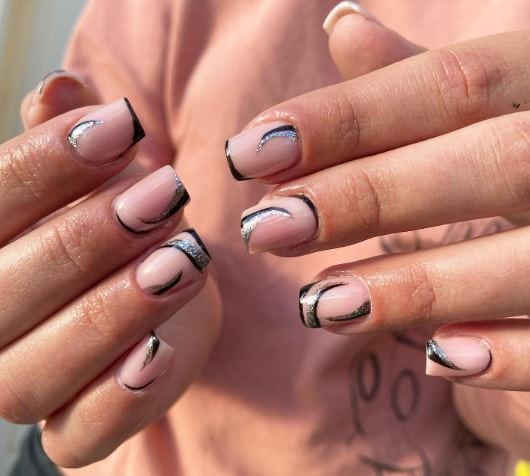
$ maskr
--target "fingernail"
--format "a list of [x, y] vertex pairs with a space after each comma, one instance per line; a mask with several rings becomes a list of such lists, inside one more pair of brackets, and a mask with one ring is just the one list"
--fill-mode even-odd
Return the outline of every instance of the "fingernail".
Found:
[[153, 330], [148, 337], [143, 339], [130, 353], [126, 359], [118, 374], [118, 379], [126, 389], [133, 391], [137, 391], [144, 390], [158, 379], [165, 371], [170, 360], [174, 353], [174, 348], [161, 339]]
[[473, 375], [484, 371], [490, 366], [491, 360], [491, 352], [482, 340], [474, 337], [458, 337], [437, 337], [436, 340], [429, 340], [426, 345], [426, 374], [433, 376], [464, 376]]
[[299, 304], [300, 318], [305, 326], [311, 328], [327, 327], [347, 323], [368, 316], [371, 311], [371, 302], [368, 287], [361, 279], [353, 277], [346, 277], [342, 278], [333, 278], [309, 284], [300, 289]]
[[152, 253], [141, 263], [137, 270], [136, 277], [138, 285], [147, 292], [154, 295], [161, 295], [171, 290], [176, 291], [192, 281], [202, 273], [210, 263], [211, 258], [204, 244], [195, 230], [189, 229], [177, 235]]
[[145, 133], [129, 101], [125, 98], [111, 103], [92, 112], [81, 119], [71, 130], [67, 138], [69, 143], [81, 158], [92, 164], [102, 164], [119, 158], [136, 143], [145, 137]]
[[315, 236], [318, 228], [318, 215], [314, 205], [307, 197], [301, 196], [282, 197], [266, 201], [244, 212], [241, 221], [241, 228], [242, 238], [250, 254], [261, 252], [284, 249], [306, 242]]
[[337, 22], [344, 16], [352, 14], [357, 14], [367, 19], [376, 23], [381, 24], [376, 17], [356, 2], [352, 1], [341, 1], [331, 10], [324, 21], [323, 28], [329, 36], [332, 32]]
[[271, 175], [288, 168], [298, 162], [301, 156], [299, 135], [297, 130], [294, 126], [284, 122], [270, 122], [247, 130], [226, 141], [225, 152], [229, 167], [235, 180], [244, 180]]
[[58, 81], [72, 81], [82, 86], [86, 87], [83, 77], [79, 74], [74, 72], [68, 71], [62, 69], [58, 69], [50, 72], [44, 76], [35, 89], [37, 99], [38, 98], [44, 95], [49, 86], [54, 83]]
[[188, 203], [190, 199], [189, 194], [171, 166], [167, 165], [152, 173], [128, 189], [116, 198], [114, 205], [115, 214], [120, 224], [127, 230], [133, 233], [140, 234], [148, 232], [160, 226], [173, 216]]

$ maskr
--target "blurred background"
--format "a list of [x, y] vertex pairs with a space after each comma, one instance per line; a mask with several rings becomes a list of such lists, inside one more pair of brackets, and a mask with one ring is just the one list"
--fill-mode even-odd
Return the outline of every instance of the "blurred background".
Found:
[[[63, 53], [76, 20], [86, 0], [0, 0], [0, 143], [22, 131], [19, 113], [20, 102], [27, 92], [34, 88], [47, 72], [60, 68]], [[11, 464], [17, 443], [27, 428], [10, 425], [0, 420], [0, 476], [5, 476]]]
[[0, 0], [0, 143], [19, 132], [21, 127], [18, 113], [21, 100], [30, 89], [34, 88], [46, 73], [60, 67], [62, 56], [74, 23], [86, 0]]

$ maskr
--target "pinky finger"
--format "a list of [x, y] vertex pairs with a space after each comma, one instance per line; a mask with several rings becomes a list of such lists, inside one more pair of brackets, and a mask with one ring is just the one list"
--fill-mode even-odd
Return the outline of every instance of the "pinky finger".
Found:
[[530, 321], [526, 318], [513, 318], [505, 320], [452, 324], [440, 328], [426, 345], [426, 371], [427, 375], [444, 377], [461, 384], [477, 387], [505, 390], [530, 391], [530, 377], [528, 370], [530, 363]]

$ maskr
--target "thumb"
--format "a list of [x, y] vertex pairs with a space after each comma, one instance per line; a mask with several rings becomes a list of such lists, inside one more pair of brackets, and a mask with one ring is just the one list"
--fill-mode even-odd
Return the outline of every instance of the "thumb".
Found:
[[331, 55], [341, 75], [346, 79], [352, 79], [417, 54], [424, 52], [426, 49], [410, 42], [394, 31], [385, 27], [376, 17], [353, 1], [342, 1], [331, 10], [324, 22], [323, 27], [329, 36], [329, 46]]

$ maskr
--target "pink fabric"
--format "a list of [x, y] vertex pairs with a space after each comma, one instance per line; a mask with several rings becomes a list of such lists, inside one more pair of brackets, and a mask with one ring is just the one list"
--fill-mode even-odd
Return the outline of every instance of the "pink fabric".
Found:
[[[108, 459], [84, 469], [64, 471], [68, 475], [216, 475], [354, 475], [377, 474], [373, 465], [385, 464], [417, 470], [406, 474], [436, 474], [469, 475], [475, 465], [492, 474], [511, 474], [513, 461], [500, 451], [478, 443], [464, 428], [452, 405], [449, 382], [424, 376], [424, 344], [433, 329], [414, 330], [400, 335], [345, 337], [303, 328], [298, 319], [297, 290], [325, 266], [419, 246], [428, 247], [495, 229], [495, 222], [484, 221], [376, 239], [347, 248], [300, 258], [283, 259], [273, 256], [247, 256], [239, 234], [240, 212], [258, 202], [267, 187], [250, 182], [234, 183], [223, 156], [225, 138], [238, 133], [255, 114], [276, 102], [340, 80], [328, 54], [327, 39], [321, 24], [335, 0], [155, 0], [93, 0], [89, 2], [67, 55], [67, 67], [85, 74], [105, 102], [128, 95], [148, 134], [142, 149], [142, 160], [158, 164], [173, 163], [194, 199], [185, 213], [191, 225], [197, 227], [214, 256], [224, 300], [225, 320], [222, 335], [202, 376], [164, 418], [127, 442]], [[492, 32], [527, 27], [530, 17], [525, 1], [512, 0], [512, 8], [499, 8], [499, 2], [476, 0], [458, 2], [413, 0], [387, 1], [364, 2], [382, 21], [417, 42], [431, 47]], [[250, 287], [247, 274], [259, 276]]]

